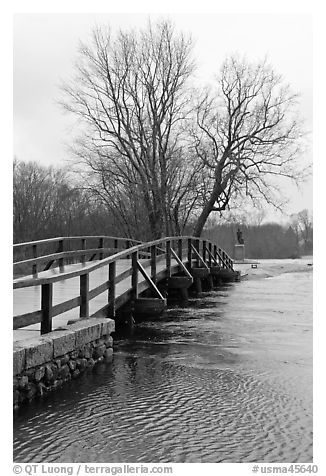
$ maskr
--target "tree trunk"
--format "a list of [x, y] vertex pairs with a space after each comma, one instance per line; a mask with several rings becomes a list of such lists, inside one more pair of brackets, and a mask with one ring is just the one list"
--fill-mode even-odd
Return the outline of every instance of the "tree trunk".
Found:
[[211, 198], [204, 207], [199, 217], [198, 218], [194, 228], [193, 235], [195, 237], [200, 237], [204, 227], [209, 215], [211, 212], [214, 206], [215, 201], [216, 200]]
[[214, 209], [215, 204], [218, 198], [225, 188], [225, 184], [221, 184], [220, 181], [216, 181], [212, 192], [208, 201], [204, 206], [200, 215], [198, 218], [196, 223], [194, 227], [193, 236], [200, 237], [207, 220], [210, 214]]

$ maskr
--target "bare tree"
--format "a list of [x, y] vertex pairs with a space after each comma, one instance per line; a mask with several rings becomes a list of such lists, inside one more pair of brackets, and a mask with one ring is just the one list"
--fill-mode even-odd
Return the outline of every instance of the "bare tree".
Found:
[[304, 253], [311, 253], [313, 248], [313, 220], [311, 215], [307, 209], [305, 209], [295, 214], [292, 214], [290, 218], [291, 218], [291, 226], [295, 233], [297, 238], [298, 249], [301, 248]]
[[14, 242], [21, 242], [58, 236], [66, 236], [95, 233], [104, 234], [108, 229], [108, 234], [112, 234], [113, 229], [116, 229], [116, 224], [103, 208], [94, 201], [87, 192], [78, 187], [77, 183], [72, 180], [66, 169], [55, 168], [43, 166], [35, 162], [26, 162], [15, 159], [13, 177], [13, 226]]
[[42, 233], [46, 233], [51, 221], [57, 212], [57, 207], [58, 203], [57, 196], [58, 187], [63, 181], [64, 173], [60, 170], [55, 170], [51, 167], [45, 168], [34, 162], [25, 162], [14, 159], [13, 184], [14, 239], [14, 241], [30, 240], [34, 239]]
[[65, 96], [63, 104], [66, 109], [81, 118], [84, 125], [83, 139], [75, 150], [76, 155], [96, 181], [97, 193], [103, 198], [114, 213], [123, 215], [123, 202], [131, 190], [134, 194], [133, 199], [144, 204], [152, 237], [156, 238], [171, 232], [171, 209], [177, 214], [186, 195], [187, 181], [191, 183], [194, 175], [190, 169], [185, 173], [180, 163], [180, 157], [182, 145], [183, 124], [188, 108], [187, 82], [194, 68], [191, 58], [191, 40], [182, 34], [176, 34], [172, 25], [165, 20], [153, 26], [149, 23], [145, 30], [121, 32], [114, 36], [107, 30], [97, 28], [93, 33], [93, 42], [91, 46], [81, 45], [77, 68], [77, 75], [70, 84], [63, 85]]
[[201, 212], [198, 216], [194, 228], [194, 235], [199, 237], [211, 212], [216, 211], [222, 212], [234, 202], [245, 196], [250, 197], [254, 204], [263, 201], [281, 208], [281, 196], [278, 184], [279, 176], [299, 180], [303, 177], [304, 168], [298, 163], [301, 157], [303, 136], [296, 109], [297, 97], [265, 61], [254, 65], [236, 57], [224, 61], [218, 81], [218, 88], [216, 92], [205, 91], [196, 107], [196, 126], [191, 129], [194, 150], [205, 168], [201, 188]]

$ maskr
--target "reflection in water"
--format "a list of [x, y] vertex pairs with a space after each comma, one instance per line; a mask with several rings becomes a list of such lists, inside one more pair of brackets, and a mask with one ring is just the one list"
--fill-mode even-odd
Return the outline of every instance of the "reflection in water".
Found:
[[24, 462], [295, 462], [311, 462], [312, 455], [312, 273], [287, 273], [273, 278], [232, 284], [205, 295], [205, 299], [196, 299], [188, 309], [172, 309], [158, 322], [144, 322], [132, 337], [116, 342], [113, 365], [104, 364], [47, 398], [19, 411], [14, 420], [14, 460]]

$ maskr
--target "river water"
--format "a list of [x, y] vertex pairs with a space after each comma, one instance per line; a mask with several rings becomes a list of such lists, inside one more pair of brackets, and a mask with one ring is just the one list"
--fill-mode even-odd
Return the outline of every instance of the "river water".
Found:
[[20, 410], [14, 417], [14, 461], [19, 462], [200, 462], [312, 462], [312, 273], [308, 269], [300, 272], [289, 272], [268, 278], [254, 279], [226, 285], [195, 300], [185, 309], [170, 309], [159, 321], [141, 323], [132, 337], [116, 341], [113, 364], [99, 364], [96, 369], [69, 383], [57, 392]]

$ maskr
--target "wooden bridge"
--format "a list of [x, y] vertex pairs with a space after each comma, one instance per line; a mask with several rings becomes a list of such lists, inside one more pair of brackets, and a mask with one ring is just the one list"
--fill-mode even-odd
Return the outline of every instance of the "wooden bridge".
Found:
[[[73, 318], [82, 318], [102, 316], [118, 319], [127, 313], [134, 318], [159, 315], [165, 309], [168, 295], [178, 292], [181, 299], [187, 299], [190, 286], [201, 292], [203, 282], [209, 289], [220, 280], [238, 280], [240, 275], [233, 269], [233, 262], [227, 254], [215, 244], [210, 241], [187, 236], [169, 237], [146, 243], [137, 242], [129, 239], [103, 236], [79, 236], [66, 238], [62, 237], [19, 244], [14, 245], [14, 306], [13, 329], [47, 333], [65, 324]], [[14, 339], [24, 338], [24, 334], [15, 332]]]

